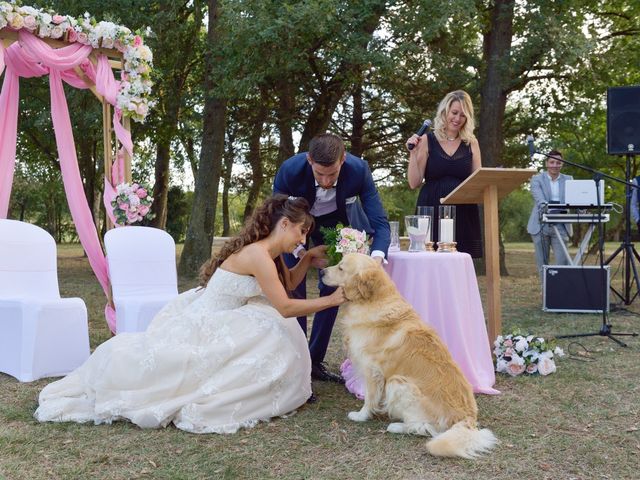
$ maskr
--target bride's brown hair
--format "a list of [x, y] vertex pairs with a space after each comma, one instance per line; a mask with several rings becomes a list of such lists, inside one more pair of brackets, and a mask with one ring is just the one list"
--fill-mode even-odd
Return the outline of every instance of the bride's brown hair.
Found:
[[[304, 227], [311, 231], [314, 223], [313, 218], [309, 212], [310, 208], [307, 200], [301, 197], [290, 197], [280, 194], [274, 194], [255, 209], [250, 217], [245, 223], [238, 235], [225, 242], [218, 254], [213, 256], [201, 267], [199, 276], [200, 286], [205, 287], [216, 269], [231, 255], [239, 251], [245, 246], [265, 238], [272, 232], [281, 218], [287, 218], [293, 223], [304, 223]], [[280, 256], [274, 259], [280, 280], [286, 288], [285, 277], [286, 266]]]

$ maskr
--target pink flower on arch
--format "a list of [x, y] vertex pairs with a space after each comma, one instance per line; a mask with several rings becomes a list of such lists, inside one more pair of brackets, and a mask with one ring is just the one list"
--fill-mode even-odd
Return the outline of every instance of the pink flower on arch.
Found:
[[128, 211], [127, 214], [127, 219], [129, 223], [134, 223], [138, 221], [139, 221], [139, 213], [137, 212]]
[[24, 28], [25, 28], [31, 32], [32, 32], [36, 29], [37, 25], [37, 21], [35, 17], [31, 15], [29, 15], [24, 17], [24, 21], [23, 24]]
[[142, 199], [146, 198], [148, 194], [145, 188], [140, 187], [136, 192], [137, 196], [141, 199]]
[[77, 33], [74, 28], [68, 28], [67, 31], [67, 40], [70, 42], [76, 42], [78, 38]]
[[139, 103], [136, 108], [136, 112], [138, 115], [145, 116], [148, 112], [148, 106], [144, 103]]

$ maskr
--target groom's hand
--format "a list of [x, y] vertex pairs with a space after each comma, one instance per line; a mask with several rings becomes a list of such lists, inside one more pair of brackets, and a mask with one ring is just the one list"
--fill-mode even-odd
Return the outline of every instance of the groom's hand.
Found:
[[311, 255], [311, 265], [316, 268], [322, 269], [328, 267], [328, 260], [326, 255], [327, 245], [318, 245], [308, 250], [307, 254]]

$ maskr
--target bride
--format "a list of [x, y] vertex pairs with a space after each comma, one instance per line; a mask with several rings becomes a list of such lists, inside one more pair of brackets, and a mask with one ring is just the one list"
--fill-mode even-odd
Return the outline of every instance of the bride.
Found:
[[38, 421], [111, 423], [116, 420], [128, 420], [143, 428], [164, 427], [173, 422], [177, 428], [195, 433], [233, 433], [242, 427], [252, 427], [260, 421], [288, 413], [304, 404], [311, 394], [310, 360], [306, 338], [295, 317], [339, 305], [345, 301], [341, 288], [330, 296], [306, 300], [290, 298], [288, 292], [301, 282], [311, 264], [324, 258], [324, 247], [311, 248], [294, 269], [288, 270], [280, 256], [304, 242], [313, 222], [306, 199], [274, 195], [257, 208], [238, 236], [229, 240], [216, 255], [204, 265], [201, 271], [201, 288], [183, 293], [159, 312], [145, 332], [120, 334], [100, 345], [83, 365], [67, 376], [46, 386], [40, 394], [35, 417]]

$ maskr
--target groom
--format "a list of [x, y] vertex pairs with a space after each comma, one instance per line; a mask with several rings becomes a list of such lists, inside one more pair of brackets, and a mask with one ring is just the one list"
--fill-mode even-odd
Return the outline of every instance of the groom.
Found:
[[[305, 198], [311, 206], [311, 212], [315, 220], [315, 228], [310, 235], [313, 245], [324, 244], [320, 227], [334, 227], [339, 223], [363, 230], [372, 238], [371, 255], [382, 263], [390, 243], [390, 227], [367, 162], [346, 152], [342, 139], [334, 134], [326, 133], [314, 137], [309, 144], [309, 152], [295, 155], [282, 163], [275, 177], [274, 192]], [[340, 375], [328, 371], [323, 363], [338, 309], [334, 308], [316, 312], [309, 341], [309, 346], [312, 363], [312, 379], [345, 383]], [[306, 278], [294, 291], [296, 298], [306, 298]], [[319, 286], [320, 296], [330, 295], [336, 288], [324, 285], [320, 279]], [[285, 255], [285, 261], [290, 268], [298, 261], [292, 255]], [[297, 318], [303, 330], [307, 332], [307, 316]]]

